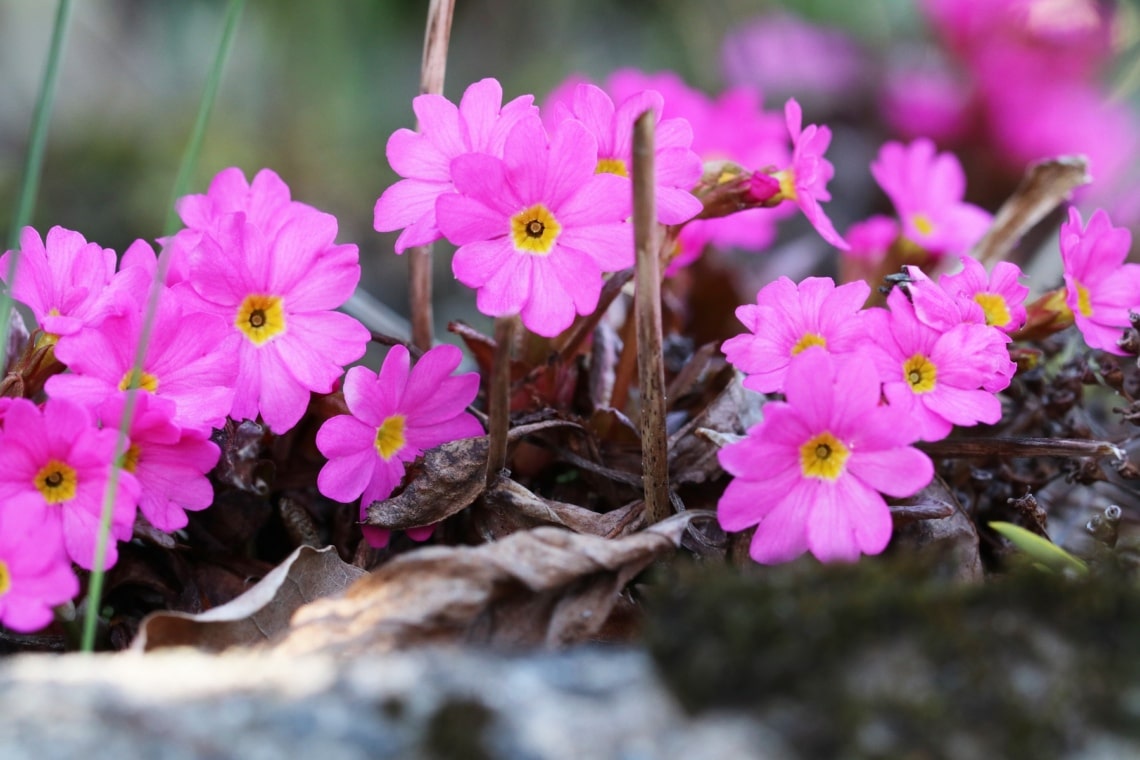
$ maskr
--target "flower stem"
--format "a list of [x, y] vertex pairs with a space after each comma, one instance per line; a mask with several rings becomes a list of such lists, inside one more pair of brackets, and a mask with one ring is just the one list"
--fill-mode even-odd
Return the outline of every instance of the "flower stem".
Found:
[[669, 496], [667, 446], [665, 415], [666, 407], [662, 339], [660, 252], [662, 228], [657, 221], [655, 198], [654, 134], [655, 116], [652, 111], [646, 111], [634, 123], [632, 166], [634, 209], [633, 219], [636, 254], [635, 277], [635, 315], [637, 327], [637, 345], [644, 490], [646, 522], [652, 524], [663, 520], [672, 513]]
[[[421, 93], [442, 95], [443, 90], [447, 55], [454, 9], [454, 0], [430, 0], [421, 70]], [[412, 343], [422, 351], [430, 350], [433, 342], [432, 285], [432, 244], [414, 247], [409, 251], [410, 305], [412, 324]]]
[[494, 336], [495, 346], [488, 391], [489, 424], [488, 429], [488, 458], [486, 472], [486, 482], [488, 486], [492, 485], [506, 465], [509, 424], [511, 379], [510, 368], [518, 316], [498, 317], [495, 322]]
[[[20, 234], [23, 228], [31, 222], [43, 167], [49, 121], [53, 106], [61, 61], [73, 0], [60, 0], [55, 17], [48, 56], [32, 120], [26, 166], [16, 207], [9, 232], [8, 246], [13, 252], [9, 258], [5, 281], [10, 284], [14, 281], [18, 263]], [[12, 305], [11, 286], [0, 289], [0, 352], [5, 351], [8, 343]]]
[[[141, 377], [151, 330], [163, 289], [170, 257], [160, 256], [155, 276], [149, 291], [143, 322], [130, 376], [134, 378], [128, 390], [119, 427], [110, 476], [104, 494], [96, 550], [88, 590], [81, 645], [81, 651], [93, 652], [104, 582], [106, 554], [115, 502], [122, 471], [121, 464], [129, 445], [129, 432], [135, 412], [139, 390], [137, 383]], [[166, 235], [172, 235], [179, 227], [175, 203], [186, 191], [200, 151], [209, 117], [215, 103], [222, 74], [231, 49], [245, 0], [231, 0], [224, 20], [222, 34], [200, 104], [195, 124], [178, 172], [164, 229]]]

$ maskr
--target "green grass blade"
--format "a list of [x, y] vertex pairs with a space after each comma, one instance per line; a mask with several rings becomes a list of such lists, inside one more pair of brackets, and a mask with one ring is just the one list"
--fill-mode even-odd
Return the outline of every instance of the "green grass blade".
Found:
[[995, 521], [988, 523], [989, 527], [1011, 542], [1014, 546], [1033, 560], [1054, 571], [1067, 570], [1075, 571], [1078, 575], [1087, 575], [1089, 571], [1086, 563], [1050, 541], [1019, 526], [1006, 522]]

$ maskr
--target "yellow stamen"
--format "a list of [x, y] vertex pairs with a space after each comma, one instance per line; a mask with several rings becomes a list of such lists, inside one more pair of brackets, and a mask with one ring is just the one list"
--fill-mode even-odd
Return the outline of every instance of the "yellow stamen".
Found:
[[74, 498], [77, 491], [78, 479], [76, 471], [65, 463], [53, 459], [41, 468], [34, 478], [34, 485], [44, 497], [48, 504], [57, 504], [68, 501]]
[[817, 346], [826, 348], [827, 344], [824, 337], [816, 333], [807, 332], [792, 346], [791, 355], [795, 356], [810, 347]]
[[911, 218], [912, 224], [917, 231], [924, 236], [928, 236], [934, 231], [935, 227], [931, 219], [925, 213], [916, 213]]
[[6, 563], [0, 560], [0, 598], [9, 591], [11, 587], [11, 575]]
[[537, 204], [511, 217], [511, 233], [514, 246], [518, 252], [544, 256], [549, 254], [562, 229], [552, 213], [542, 204]]
[[920, 353], [916, 353], [904, 362], [903, 371], [906, 381], [916, 395], [929, 392], [935, 388], [937, 375], [936, 365], [927, 357]]
[[259, 294], [249, 294], [243, 301], [237, 313], [234, 324], [255, 345], [260, 346], [285, 332], [286, 322], [282, 298], [278, 296]]
[[1089, 317], [1094, 313], [1091, 304], [1089, 290], [1080, 283], [1073, 280], [1077, 291], [1077, 305], [1079, 313], [1085, 317]]
[[780, 197], [784, 200], [795, 201], [797, 196], [794, 171], [790, 168], [778, 172], [773, 175], [779, 182], [780, 190]]
[[627, 166], [623, 160], [615, 158], [603, 158], [598, 161], [595, 171], [596, 174], [605, 173], [610, 173], [625, 177], [629, 177]]
[[405, 430], [406, 419], [404, 415], [396, 414], [385, 419], [378, 429], [374, 444], [377, 451], [384, 460], [388, 461], [406, 445]]
[[983, 309], [987, 325], [998, 327], [1003, 327], [1009, 324], [1012, 318], [1006, 301], [1000, 294], [981, 292], [974, 295], [974, 299]]
[[139, 446], [135, 444], [131, 444], [123, 456], [120, 463], [121, 468], [126, 471], [132, 473], [136, 472], [140, 455], [140, 451]]
[[152, 393], [156, 393], [158, 388], [158, 378], [154, 375], [146, 371], [142, 371], [137, 375], [133, 370], [129, 370], [124, 375], [118, 386], [119, 390], [128, 390], [132, 385], [132, 377], [136, 378], [132, 386], [148, 391]]
[[800, 454], [801, 472], [804, 477], [812, 477], [823, 480], [834, 481], [843, 473], [845, 464], [850, 454], [849, 449], [833, 435], [829, 432], [823, 432], [811, 438], [800, 447]]

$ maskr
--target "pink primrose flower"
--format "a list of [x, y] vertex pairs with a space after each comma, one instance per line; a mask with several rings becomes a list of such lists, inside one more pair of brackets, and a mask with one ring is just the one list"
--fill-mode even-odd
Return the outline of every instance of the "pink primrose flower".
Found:
[[439, 196], [437, 214], [442, 231], [458, 248], [453, 259], [453, 273], [462, 283], [477, 289], [477, 307], [489, 316], [520, 314], [525, 327], [540, 335], [551, 338], [569, 327], [576, 314], [587, 314], [595, 310], [602, 285], [602, 274], [632, 266], [634, 257], [631, 225], [626, 223], [632, 203], [628, 180], [611, 173], [595, 174], [597, 150], [595, 139], [580, 122], [571, 118], [560, 123], [549, 138], [537, 116], [520, 120], [507, 139], [503, 158], [473, 153], [460, 156], [452, 162], [452, 174], [458, 193]]
[[436, 201], [441, 195], [455, 191], [452, 181], [452, 160], [466, 153], [480, 153], [501, 157], [507, 136], [518, 120], [537, 114], [532, 95], [521, 96], [503, 105], [501, 85], [496, 79], [487, 78], [468, 86], [458, 107], [439, 95], [425, 94], [414, 98], [413, 106], [421, 131], [401, 129], [392, 134], [387, 145], [387, 157], [393, 169], [402, 179], [388, 188], [375, 203], [374, 228], [381, 232], [403, 229], [395, 244], [396, 253], [434, 241], [443, 234], [438, 226]]
[[295, 215], [272, 237], [238, 213], [224, 219], [217, 237], [205, 236], [190, 257], [189, 281], [200, 309], [222, 316], [240, 338], [231, 358], [237, 365], [235, 395], [229, 415], [237, 420], [261, 417], [273, 433], [281, 434], [296, 425], [309, 404], [310, 392], [329, 393], [345, 366], [363, 355], [371, 334], [353, 317], [332, 310], [349, 299], [360, 277], [356, 245], [336, 245], [337, 223], [333, 216], [322, 213]]
[[[213, 503], [213, 489], [206, 475], [218, 461], [221, 449], [209, 439], [207, 432], [180, 429], [174, 421], [175, 405], [173, 401], [141, 392], [137, 397], [128, 435], [130, 443], [122, 464], [124, 470], [134, 475], [140, 487], [138, 508], [154, 527], [169, 532], [185, 527], [189, 521], [185, 512], [205, 509]], [[98, 410], [103, 427], [118, 430], [121, 425], [127, 393], [118, 392], [108, 398]]]
[[717, 516], [723, 529], [737, 532], [758, 524], [750, 549], [751, 558], [762, 564], [790, 561], [808, 550], [821, 561], [856, 561], [860, 555], [882, 553], [892, 535], [892, 519], [882, 494], [898, 497], [914, 494], [933, 478], [933, 465], [926, 455], [909, 445], [915, 440], [914, 429], [897, 408], [880, 405], [880, 381], [871, 362], [859, 356], [833, 357], [814, 347], [798, 355], [787, 370], [787, 402], [766, 403], [763, 421], [748, 431], [746, 439], [720, 449], [719, 462], [734, 477], [718, 503]]
[[871, 166], [872, 175], [894, 204], [902, 223], [904, 236], [923, 248], [935, 254], [961, 254], [969, 250], [985, 233], [992, 221], [992, 215], [979, 207], [963, 201], [966, 184], [965, 175], [959, 160], [950, 152], [938, 154], [932, 141], [921, 138], [905, 146], [897, 142], [885, 143]]
[[[49, 399], [41, 409], [26, 399], [14, 399], [5, 415], [3, 432], [0, 436], [0, 503], [5, 511], [26, 511], [35, 516], [49, 538], [47, 544], [62, 545], [72, 561], [86, 569], [93, 566], [103, 499], [119, 432], [109, 429], [97, 429], [85, 408], [65, 399]], [[126, 540], [131, 536], [139, 490], [138, 481], [128, 472], [120, 472], [112, 516], [111, 536], [107, 546], [106, 567], [117, 561], [115, 539]]]
[[899, 236], [901, 229], [895, 218], [882, 215], [873, 215], [865, 220], [853, 224], [848, 228], [845, 238], [851, 248], [844, 253], [849, 257], [875, 263], [883, 260]]
[[924, 50], [921, 57], [905, 55], [890, 63], [879, 99], [880, 109], [893, 134], [908, 140], [925, 137], [940, 143], [947, 143], [962, 138], [970, 127], [971, 86], [942, 59], [930, 60], [929, 51]]
[[824, 156], [831, 139], [831, 131], [825, 126], [810, 125], [802, 129], [802, 111], [795, 99], [788, 99], [785, 108], [786, 123], [793, 143], [793, 155], [790, 164], [777, 173], [784, 198], [795, 203], [825, 240], [841, 250], [848, 250], [849, 246], [838, 233], [820, 206], [818, 201], [828, 201], [831, 197], [826, 187], [834, 173], [834, 167]]
[[963, 268], [959, 273], [941, 275], [939, 282], [944, 290], [957, 298], [975, 302], [982, 308], [985, 316], [985, 323], [1011, 334], [1025, 324], [1027, 315], [1024, 303], [1030, 289], [1018, 282], [1022, 272], [1017, 265], [1007, 261], [996, 263], [991, 276], [987, 274], [982, 264], [971, 256], [961, 256]]
[[795, 356], [812, 346], [818, 346], [833, 354], [842, 354], [857, 350], [868, 339], [863, 328], [862, 308], [870, 293], [870, 286], [860, 280], [837, 287], [831, 278], [809, 277], [798, 285], [785, 276], [761, 288], [756, 297], [757, 303], [740, 306], [735, 313], [750, 332], [726, 340], [722, 347], [728, 361], [748, 375], [743, 382], [745, 387], [764, 393], [783, 391], [788, 368]]
[[[359, 366], [349, 369], [344, 381], [344, 397], [351, 414], [335, 416], [324, 423], [315, 438], [319, 450], [329, 460], [318, 475], [318, 488], [324, 496], [347, 504], [361, 497], [360, 518], [365, 520], [369, 504], [386, 499], [404, 478], [406, 465], [416, 460], [423, 452], [453, 440], [484, 435], [482, 427], [466, 409], [478, 393], [479, 378], [477, 372], [451, 376], [463, 357], [459, 349], [449, 345], [438, 346], [425, 353], [412, 369], [407, 349], [397, 344], [389, 351], [378, 374]], [[376, 547], [387, 544], [389, 530], [364, 525], [366, 539]], [[431, 525], [408, 533], [418, 541], [431, 535]]]
[[75, 597], [79, 591], [79, 583], [63, 550], [59, 538], [34, 510], [2, 508], [0, 512], [0, 624], [17, 632], [26, 633], [34, 632], [47, 626], [53, 619], [53, 608]]
[[949, 434], [954, 425], [970, 426], [980, 422], [992, 424], [1001, 418], [1001, 403], [990, 388], [997, 386], [996, 367], [1010, 365], [1006, 343], [1008, 336], [996, 329], [977, 322], [957, 321], [951, 327], [947, 321], [935, 327], [919, 318], [915, 307], [900, 288], [894, 288], [887, 298], [889, 310], [871, 309], [865, 315], [873, 342], [867, 347], [883, 382], [883, 392], [890, 405], [899, 409], [917, 438], [928, 441], [940, 440]]
[[1116, 344], [1130, 325], [1129, 311], [1140, 311], [1140, 265], [1124, 262], [1131, 248], [1131, 234], [1128, 229], [1112, 225], [1107, 214], [1098, 208], [1084, 227], [1080, 211], [1070, 206], [1068, 221], [1060, 227], [1060, 245], [1066, 290], [1066, 304], [1072, 312], [1075, 323], [1089, 346], [1119, 355], [1125, 352]]
[[681, 118], [661, 119], [663, 99], [659, 93], [649, 90], [631, 95], [615, 109], [614, 101], [600, 88], [591, 84], [579, 84], [568, 104], [557, 103], [553, 106], [554, 114], [545, 122], [552, 131], [565, 119], [575, 118], [581, 121], [598, 142], [597, 170], [629, 178], [632, 164], [632, 125], [643, 112], [652, 111], [656, 120], [655, 147], [656, 198], [659, 222], [674, 225], [687, 221], [701, 212], [703, 205], [691, 192], [701, 177], [702, 169], [700, 157], [691, 150], [692, 130], [687, 121]]

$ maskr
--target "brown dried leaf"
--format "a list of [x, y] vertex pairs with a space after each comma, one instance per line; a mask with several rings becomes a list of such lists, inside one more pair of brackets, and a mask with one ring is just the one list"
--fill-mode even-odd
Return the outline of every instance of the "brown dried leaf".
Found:
[[606, 513], [600, 513], [572, 504], [541, 498], [513, 480], [500, 478], [483, 496], [478, 514], [474, 517], [478, 533], [487, 541], [499, 540], [510, 534], [543, 525], [567, 528], [575, 532], [613, 538], [630, 533], [643, 525], [642, 513], [644, 506], [641, 502], [635, 502]]
[[897, 523], [891, 545], [894, 552], [914, 553], [920, 555], [935, 555], [939, 557], [939, 565], [948, 576], [962, 581], [980, 581], [984, 577], [979, 550], [979, 538], [974, 524], [943, 480], [937, 477], [928, 486], [914, 496], [898, 500], [891, 512], [904, 511], [908, 505], [921, 505], [944, 504], [952, 506], [952, 515], [939, 519], [917, 519], [901, 524]]
[[534, 645], [561, 646], [591, 639], [605, 625], [625, 585], [653, 561], [674, 551], [693, 519], [713, 519], [713, 512], [690, 512], [667, 519], [639, 533], [613, 540], [547, 527], [516, 533], [496, 542], [473, 547], [426, 547], [397, 557], [351, 587], [342, 598], [323, 600], [303, 607], [294, 617], [291, 630], [272, 648], [287, 653], [329, 651], [347, 655], [380, 652], [408, 646], [460, 642], [502, 645]]
[[245, 593], [229, 602], [196, 615], [173, 612], [154, 613], [143, 620], [139, 633], [132, 644], [131, 650], [142, 652], [173, 646], [190, 646], [207, 651], [221, 651], [232, 646], [248, 646], [260, 643], [285, 630], [294, 611], [306, 603], [342, 592], [351, 583], [364, 574], [363, 570], [343, 562], [332, 547], [317, 550], [310, 547], [300, 547]]
[[762, 395], [743, 388], [740, 374], [736, 373], [725, 389], [702, 411], [669, 438], [669, 458], [673, 481], [677, 483], [700, 483], [718, 476], [721, 469], [716, 457], [719, 446], [708, 437], [694, 434], [697, 429], [705, 428], [723, 433], [742, 435], [761, 419]]

